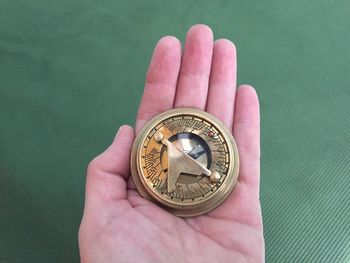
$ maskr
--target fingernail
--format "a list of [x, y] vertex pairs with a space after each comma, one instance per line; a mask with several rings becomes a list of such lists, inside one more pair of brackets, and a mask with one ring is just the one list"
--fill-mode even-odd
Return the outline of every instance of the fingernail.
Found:
[[115, 136], [114, 141], [118, 138], [118, 136], [120, 133], [124, 125], [120, 126]]

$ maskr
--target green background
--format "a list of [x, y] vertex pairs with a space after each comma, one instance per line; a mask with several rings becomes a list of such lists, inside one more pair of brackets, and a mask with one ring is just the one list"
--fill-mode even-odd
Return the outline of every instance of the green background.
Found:
[[187, 29], [194, 23], [205, 23], [212, 27], [216, 38], [226, 37], [234, 41], [238, 50], [238, 83], [249, 83], [256, 87], [261, 101], [262, 125], [261, 199], [263, 211], [267, 262], [350, 262], [350, 93], [349, 89], [350, 55], [350, 2], [322, 0], [282, 1], [118, 1], [66, 0], [54, 1], [32, 0], [0, 0], [0, 262], [78, 262], [77, 232], [82, 213], [86, 165], [109, 144], [121, 123], [133, 124], [139, 101], [142, 94], [145, 73], [155, 42], [164, 35], [173, 34], [183, 41]]

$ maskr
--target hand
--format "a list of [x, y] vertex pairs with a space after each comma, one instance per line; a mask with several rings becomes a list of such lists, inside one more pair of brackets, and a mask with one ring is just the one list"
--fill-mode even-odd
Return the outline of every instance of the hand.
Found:
[[232, 131], [240, 153], [240, 170], [238, 183], [226, 201], [213, 211], [205, 215], [185, 219], [174, 216], [156, 205], [141, 197], [135, 188], [129, 171], [130, 153], [134, 137], [134, 130], [128, 126], [122, 126], [111, 146], [103, 153], [95, 158], [89, 165], [86, 184], [86, 196], [84, 213], [79, 232], [80, 253], [82, 262], [264, 262], [264, 244], [261, 213], [259, 199], [260, 144], [259, 104], [256, 93], [252, 87], [243, 84], [236, 92], [236, 53], [234, 45], [228, 40], [222, 39], [213, 42], [213, 36], [209, 27], [202, 25], [195, 25], [188, 32], [184, 52], [181, 56], [181, 44], [175, 37], [167, 36], [161, 39], [156, 46], [147, 75], [144, 93], [136, 121], [136, 134], [151, 117], [174, 107], [192, 107], [207, 111], [218, 118]]

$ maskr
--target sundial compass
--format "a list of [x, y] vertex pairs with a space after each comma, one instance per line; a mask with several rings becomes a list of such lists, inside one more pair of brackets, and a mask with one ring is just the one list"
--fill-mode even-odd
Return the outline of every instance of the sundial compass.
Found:
[[218, 120], [214, 116], [202, 111], [190, 108], [182, 108], [167, 111], [158, 115], [149, 121], [139, 133], [134, 143], [131, 156], [131, 172], [137, 188], [141, 195], [177, 215], [185, 217], [198, 215], [208, 212], [222, 203], [230, 193], [236, 183], [239, 169], [239, 159], [236, 144], [229, 130]]

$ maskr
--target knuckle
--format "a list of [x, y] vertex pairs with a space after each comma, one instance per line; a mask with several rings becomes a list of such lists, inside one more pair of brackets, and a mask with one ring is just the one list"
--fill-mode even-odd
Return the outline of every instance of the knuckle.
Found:
[[90, 174], [94, 174], [98, 169], [99, 165], [99, 161], [100, 157], [98, 156], [94, 158], [89, 162], [89, 163], [87, 167], [87, 172], [88, 176]]

